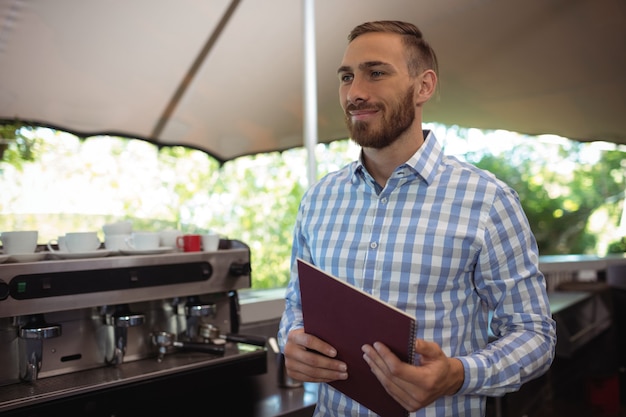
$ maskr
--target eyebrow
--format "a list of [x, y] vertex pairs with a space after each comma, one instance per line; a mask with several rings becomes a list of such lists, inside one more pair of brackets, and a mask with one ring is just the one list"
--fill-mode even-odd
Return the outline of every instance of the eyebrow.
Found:
[[[359, 64], [358, 68], [361, 70], [367, 69], [372, 67], [383, 66], [389, 66], [391, 65], [387, 63], [382, 61], [368, 61], [363, 63]], [[350, 72], [352, 71], [352, 67], [348, 66], [340, 66], [337, 71], [337, 73]]]

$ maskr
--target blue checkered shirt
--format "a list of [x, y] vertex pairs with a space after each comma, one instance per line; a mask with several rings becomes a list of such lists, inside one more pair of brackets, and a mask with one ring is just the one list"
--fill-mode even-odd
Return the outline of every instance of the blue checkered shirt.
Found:
[[[456, 158], [444, 155], [433, 133], [425, 131], [426, 142], [406, 163], [396, 168], [384, 188], [378, 186], [360, 161], [355, 161], [340, 170], [326, 176], [306, 192], [301, 202], [294, 232], [291, 279], [286, 292], [286, 304], [278, 333], [279, 345], [283, 347], [289, 331], [303, 326], [295, 257], [299, 257], [416, 317], [418, 338], [436, 342], [448, 356], [460, 359], [464, 366], [465, 380], [457, 394], [441, 398], [411, 416], [485, 416], [486, 396], [499, 396], [518, 389], [523, 383], [544, 374], [552, 363], [556, 341], [555, 324], [550, 315], [544, 276], [538, 269], [538, 249], [516, 192], [492, 175]], [[326, 384], [320, 384], [315, 416], [375, 416], [372, 412]]]

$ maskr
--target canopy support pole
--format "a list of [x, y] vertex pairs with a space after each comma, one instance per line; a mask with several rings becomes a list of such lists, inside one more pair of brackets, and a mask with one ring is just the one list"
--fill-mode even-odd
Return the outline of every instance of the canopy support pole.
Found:
[[[170, 120], [173, 114], [187, 89], [190, 85], [199, 70], [203, 64], [208, 54], [212, 49], [234, 13], [241, 0], [231, 0], [229, 6], [199, 53], [183, 78], [180, 83], [156, 124], [150, 136], [153, 141], [157, 142], [166, 125]], [[220, 164], [224, 163], [221, 160]]]
[[304, 54], [304, 94], [303, 98], [304, 122], [304, 139], [307, 152], [307, 175], [309, 186], [313, 185], [317, 180], [317, 165], [315, 151], [318, 139], [317, 122], [317, 89], [316, 58], [315, 31], [315, 9], [314, 0], [303, 0]]

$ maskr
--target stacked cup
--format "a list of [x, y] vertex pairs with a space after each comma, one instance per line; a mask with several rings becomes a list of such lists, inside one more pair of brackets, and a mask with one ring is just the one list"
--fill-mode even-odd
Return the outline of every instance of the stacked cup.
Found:
[[208, 252], [215, 251], [219, 249], [220, 236], [217, 232], [213, 231], [209, 231], [208, 233], [202, 235], [201, 240], [202, 238], [202, 245], [203, 251]]
[[[48, 248], [50, 252], [59, 254], [68, 253], [89, 253], [98, 250], [101, 244], [96, 231], [89, 231], [87, 232], [71, 232], [60, 236], [56, 239], [53, 239], [48, 242]], [[56, 243], [58, 250], [53, 247]]]
[[105, 238], [104, 243], [106, 249], [114, 252], [133, 249], [126, 243], [132, 232], [132, 222], [128, 221], [117, 221], [119, 222], [109, 223], [104, 225], [103, 230]]
[[220, 241], [220, 235], [216, 232], [210, 231], [205, 234], [189, 234], [181, 235], [176, 238], [176, 245], [179, 250], [186, 252], [200, 252], [198, 251], [210, 252], [218, 250]]
[[160, 249], [160, 237], [159, 233], [155, 232], [145, 231], [137, 231], [131, 233], [125, 240], [126, 243], [132, 250], [140, 252], [148, 252]]
[[4, 254], [11, 255], [15, 255], [32, 254], [36, 252], [38, 237], [38, 231], [8, 231], [0, 233], [0, 239], [2, 242], [3, 250]]

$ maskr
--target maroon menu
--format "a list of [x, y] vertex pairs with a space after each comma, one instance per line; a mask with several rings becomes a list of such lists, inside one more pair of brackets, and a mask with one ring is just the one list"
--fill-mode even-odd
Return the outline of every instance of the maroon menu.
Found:
[[410, 315], [331, 275], [326, 273], [315, 266], [301, 259], [297, 259], [302, 306], [305, 331], [318, 337], [332, 345], [338, 352], [337, 359], [344, 361], [348, 368], [348, 380], [331, 381], [330, 385], [374, 412], [384, 417], [407, 416], [408, 412], [386, 392], [363, 358], [361, 346], [365, 344], [372, 344], [377, 341], [383, 343], [404, 362], [413, 363], [413, 357], [416, 322]]

